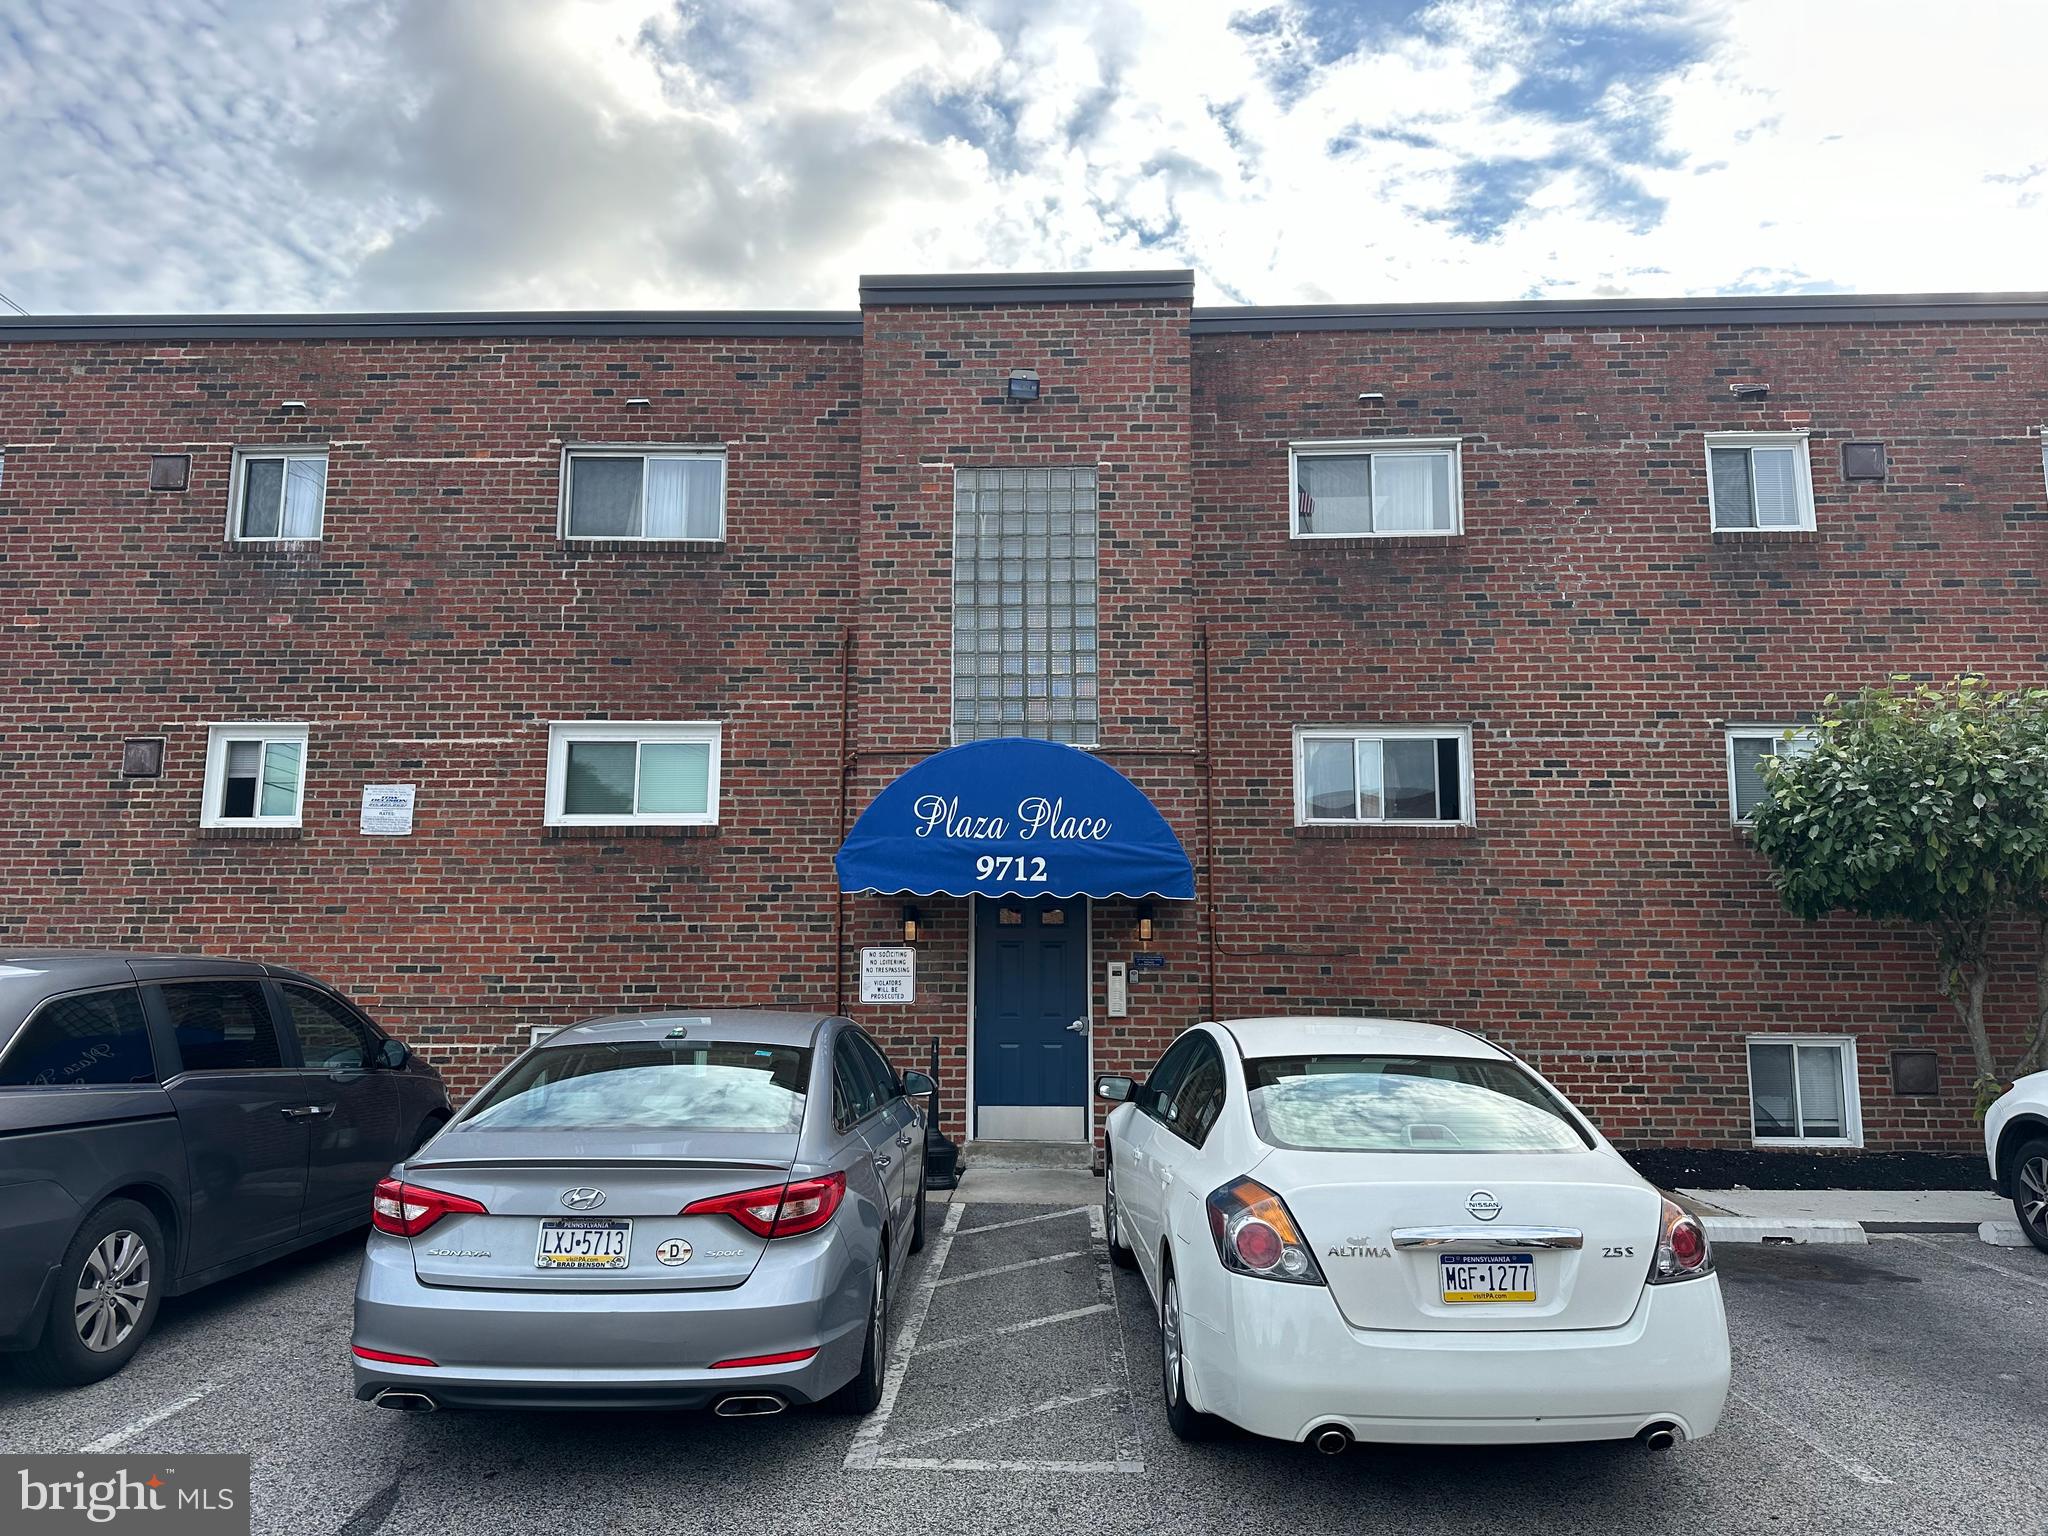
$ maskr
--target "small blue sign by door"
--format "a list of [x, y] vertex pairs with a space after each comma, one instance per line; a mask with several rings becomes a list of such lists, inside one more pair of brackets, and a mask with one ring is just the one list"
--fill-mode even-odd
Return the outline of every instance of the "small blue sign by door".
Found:
[[975, 902], [975, 1135], [991, 1139], [1084, 1140], [1088, 1130], [1088, 900], [1077, 898], [985, 899]]

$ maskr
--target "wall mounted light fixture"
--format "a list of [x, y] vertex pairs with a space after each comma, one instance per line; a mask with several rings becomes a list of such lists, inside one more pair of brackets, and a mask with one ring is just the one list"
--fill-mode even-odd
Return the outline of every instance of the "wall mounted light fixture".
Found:
[[914, 905], [905, 905], [901, 910], [904, 943], [913, 944], [917, 941], [920, 918], [919, 910]]
[[625, 403], [628, 408], [650, 408], [651, 400], [647, 397], [629, 397]]
[[1139, 906], [1136, 911], [1138, 939], [1142, 942], [1151, 942], [1154, 934], [1154, 917], [1153, 908], [1149, 904]]
[[1384, 402], [1385, 396], [1384, 392], [1376, 391], [1367, 391], [1358, 394], [1357, 399], [1359, 403], [1373, 403]]
[[278, 407], [280, 412], [289, 413], [301, 413], [307, 410], [306, 401], [295, 399], [288, 399], [281, 401]]
[[1025, 369], [1016, 369], [1011, 372], [1006, 382], [1005, 396], [1011, 402], [1028, 402], [1037, 400], [1040, 395], [1040, 379], [1036, 371]]
[[1730, 392], [1737, 400], [1752, 401], [1766, 399], [1771, 392], [1771, 384], [1764, 382], [1749, 382], [1745, 383], [1731, 383], [1729, 387]]

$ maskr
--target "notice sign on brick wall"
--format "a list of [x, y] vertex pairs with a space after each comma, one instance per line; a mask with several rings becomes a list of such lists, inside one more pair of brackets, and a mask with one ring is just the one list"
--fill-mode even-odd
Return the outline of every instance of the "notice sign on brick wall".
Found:
[[910, 1003], [915, 1001], [915, 950], [907, 946], [864, 947], [861, 952], [861, 1002], [866, 1003]]
[[359, 830], [366, 835], [391, 836], [406, 836], [412, 834], [416, 786], [408, 784], [365, 785], [363, 792]]

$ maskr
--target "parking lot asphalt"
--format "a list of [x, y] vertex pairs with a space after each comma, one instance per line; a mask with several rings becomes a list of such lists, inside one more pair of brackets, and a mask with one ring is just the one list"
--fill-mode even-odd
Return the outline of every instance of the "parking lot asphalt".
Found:
[[260, 1532], [466, 1535], [539, 1528], [630, 1532], [897, 1531], [1321, 1531], [1730, 1533], [1953, 1532], [2048, 1536], [2048, 1254], [1987, 1248], [1964, 1236], [1879, 1237], [1868, 1248], [1722, 1248], [1720, 1257], [1735, 1349], [1735, 1392], [1717, 1436], [1661, 1455], [1630, 1446], [1448, 1450], [1362, 1447], [1336, 1458], [1228, 1432], [1196, 1446], [1172, 1438], [1157, 1400], [1158, 1335], [1141, 1281], [1106, 1264], [1096, 1209], [967, 1201], [947, 1210], [897, 1303], [895, 1366], [882, 1410], [863, 1421], [797, 1412], [766, 1420], [719, 1420], [703, 1414], [397, 1414], [352, 1401], [346, 1364], [349, 1308], [359, 1242], [345, 1239], [164, 1307], [156, 1336], [124, 1374], [86, 1389], [56, 1393], [27, 1385], [0, 1359], [0, 1451], [253, 1452], [253, 1527]]

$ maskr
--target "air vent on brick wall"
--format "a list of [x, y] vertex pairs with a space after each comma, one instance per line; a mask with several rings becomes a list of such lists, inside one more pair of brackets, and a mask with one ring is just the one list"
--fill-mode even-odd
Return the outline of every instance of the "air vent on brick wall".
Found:
[[185, 491], [189, 486], [190, 454], [162, 454], [150, 456], [149, 489], [153, 491]]
[[1843, 443], [1842, 454], [1843, 478], [1852, 481], [1884, 481], [1888, 469], [1885, 443], [1872, 441], [1851, 441]]

